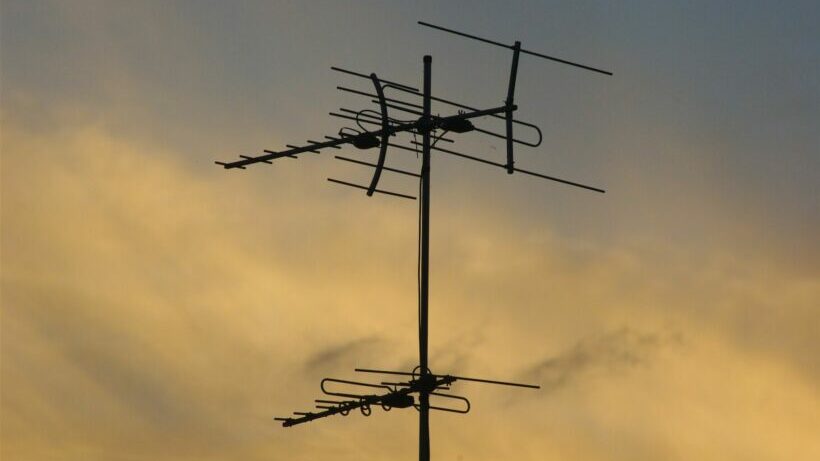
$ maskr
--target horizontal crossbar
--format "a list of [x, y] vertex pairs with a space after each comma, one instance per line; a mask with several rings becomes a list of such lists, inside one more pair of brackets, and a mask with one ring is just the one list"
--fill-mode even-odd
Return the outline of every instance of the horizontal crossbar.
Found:
[[[365, 190], [369, 190], [369, 187], [330, 178], [327, 178], [328, 181], [342, 185], [361, 189]], [[409, 199], [416, 200], [416, 197], [399, 193], [378, 189], [374, 189], [374, 192]]]

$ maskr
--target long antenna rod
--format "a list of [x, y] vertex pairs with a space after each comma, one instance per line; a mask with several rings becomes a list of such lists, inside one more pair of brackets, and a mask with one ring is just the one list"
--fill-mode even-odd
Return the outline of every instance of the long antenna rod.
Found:
[[[604, 193], [607, 192], [603, 189], [547, 175], [531, 171], [518, 168], [513, 168], [513, 171], [553, 181], [560, 183], [585, 189], [600, 193]], [[440, 152], [486, 164], [503, 168], [507, 168], [508, 165], [457, 152], [435, 146], [432, 149]], [[418, 143], [411, 141], [411, 144], [418, 144]]]
[[[521, 53], [527, 54], [568, 65], [607, 75], [612, 76], [612, 72], [578, 63], [573, 62], [559, 58], [539, 53], [523, 49], [519, 49]], [[464, 37], [473, 39], [505, 48], [513, 50], [515, 49], [515, 45], [509, 45], [498, 42], [473, 35], [457, 31], [428, 23], [422, 21], [418, 21], [418, 24], [435, 29], [447, 32]]]

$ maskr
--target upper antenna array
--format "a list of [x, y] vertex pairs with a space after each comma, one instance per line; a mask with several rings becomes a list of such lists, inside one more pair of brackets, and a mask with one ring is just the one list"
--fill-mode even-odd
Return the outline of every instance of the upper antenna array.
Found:
[[[333, 136], [325, 136], [323, 141], [308, 140], [303, 146], [287, 145], [285, 150], [264, 150], [262, 154], [254, 156], [241, 155], [239, 160], [216, 163], [227, 169], [242, 169], [258, 163], [272, 164], [273, 160], [285, 157], [295, 158], [304, 153], [320, 153], [324, 149], [339, 149], [350, 145], [360, 150], [378, 149], [378, 157], [370, 162], [338, 155], [336, 159], [371, 168], [373, 172], [370, 182], [366, 185], [330, 178], [331, 182], [365, 190], [368, 196], [378, 193], [402, 198], [417, 199], [412, 195], [378, 188], [383, 173], [391, 173], [420, 178], [419, 287], [419, 365], [411, 372], [365, 369], [356, 369], [357, 372], [404, 377], [396, 381], [366, 382], [327, 378], [321, 381], [321, 391], [333, 399], [316, 399], [316, 411], [296, 412], [290, 417], [274, 418], [287, 427], [338, 414], [345, 415], [356, 409], [369, 416], [374, 405], [384, 409], [413, 407], [420, 412], [419, 460], [429, 461], [429, 410], [468, 413], [471, 407], [468, 398], [446, 392], [458, 381], [475, 382], [538, 389], [535, 385], [433, 373], [428, 366], [429, 227], [431, 151], [505, 169], [508, 174], [519, 173], [601, 193], [606, 192], [600, 188], [515, 167], [514, 144], [537, 148], [543, 141], [542, 130], [535, 124], [514, 119], [513, 114], [518, 109], [514, 98], [519, 58], [522, 53], [605, 75], [613, 75], [608, 71], [524, 49], [519, 41], [509, 45], [421, 21], [419, 25], [512, 50], [513, 54], [504, 106], [482, 109], [436, 96], [431, 93], [431, 56], [424, 56], [423, 89], [378, 77], [375, 73], [366, 74], [331, 66], [334, 71], [371, 81], [373, 92], [340, 86], [339, 90], [365, 97], [377, 106], [377, 110], [369, 108], [357, 110], [342, 108], [330, 115], [353, 122], [356, 126], [344, 126]], [[506, 161], [502, 163], [440, 147], [439, 143], [455, 143], [448, 134], [461, 134], [475, 132], [506, 140]], [[419, 172], [387, 166], [387, 151], [390, 147], [422, 154]], [[504, 134], [474, 125], [482, 118], [502, 119], [505, 123]], [[443, 116], [430, 113], [433, 100], [454, 108], [454, 114]], [[528, 140], [516, 138], [513, 134], [516, 125], [532, 132]], [[411, 139], [400, 141], [397, 136], [406, 133], [412, 135]], [[386, 96], [388, 90], [401, 94]]]

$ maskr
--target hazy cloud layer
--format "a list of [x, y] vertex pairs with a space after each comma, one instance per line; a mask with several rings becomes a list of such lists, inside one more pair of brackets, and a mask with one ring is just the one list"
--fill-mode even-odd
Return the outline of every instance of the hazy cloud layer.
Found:
[[[269, 418], [308, 408], [319, 393], [317, 376], [331, 373], [351, 377], [352, 363], [392, 368], [413, 366], [415, 355], [415, 287], [413, 281], [413, 230], [395, 209], [365, 202], [356, 209], [384, 238], [377, 253], [368, 234], [340, 224], [351, 209], [334, 209], [307, 195], [297, 206], [281, 198], [278, 215], [298, 216], [286, 223], [260, 215], [254, 182], [193, 175], [167, 155], [145, 156], [152, 146], [126, 143], [90, 126], [38, 137], [12, 123], [5, 123], [2, 150], [19, 154], [3, 158], [3, 455], [21, 459], [107, 459], [124, 451], [133, 459], [246, 458], [293, 457], [380, 458], [414, 445], [412, 412], [324, 422], [309, 431], [280, 431]], [[498, 458], [514, 446], [522, 459], [542, 459], [544, 452], [584, 459], [672, 459], [702, 450], [715, 458], [745, 458], [759, 452], [764, 459], [818, 452], [814, 437], [818, 402], [813, 311], [820, 288], [817, 281], [774, 272], [750, 257], [740, 269], [731, 255], [714, 255], [696, 260], [677, 252], [625, 248], [595, 249], [539, 231], [499, 226], [493, 216], [462, 215], [467, 224], [454, 225], [443, 215], [434, 254], [444, 268], [433, 272], [432, 367], [436, 370], [503, 379], [521, 374], [545, 389], [509, 400], [504, 391], [465, 384], [454, 390], [473, 399], [473, 413], [463, 419], [435, 414], [437, 455], [478, 459]], [[318, 226], [300, 208], [314, 206], [328, 223]], [[729, 425], [736, 437], [714, 442], [713, 433]], [[44, 157], [55, 144], [62, 146], [61, 155]], [[290, 235], [299, 235], [289, 248], [278, 247]], [[405, 257], [410, 263], [383, 270]], [[488, 420], [503, 417], [503, 428]], [[9, 170], [36, 174], [5, 175]]]

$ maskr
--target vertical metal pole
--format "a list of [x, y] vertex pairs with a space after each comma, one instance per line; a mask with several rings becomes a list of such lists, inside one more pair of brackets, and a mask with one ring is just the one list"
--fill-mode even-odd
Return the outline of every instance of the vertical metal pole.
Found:
[[[431, 108], [431, 56], [425, 54], [424, 59], [423, 106], [422, 126], [423, 132], [423, 152], [421, 176], [421, 231], [420, 268], [419, 332], [420, 378], [423, 382], [429, 379], [428, 358], [428, 304], [429, 282], [429, 229], [430, 207], [430, 153], [431, 149], [430, 136]], [[430, 461], [429, 412], [429, 391], [423, 389], [419, 394], [419, 413], [420, 417], [419, 432], [419, 461]]]

